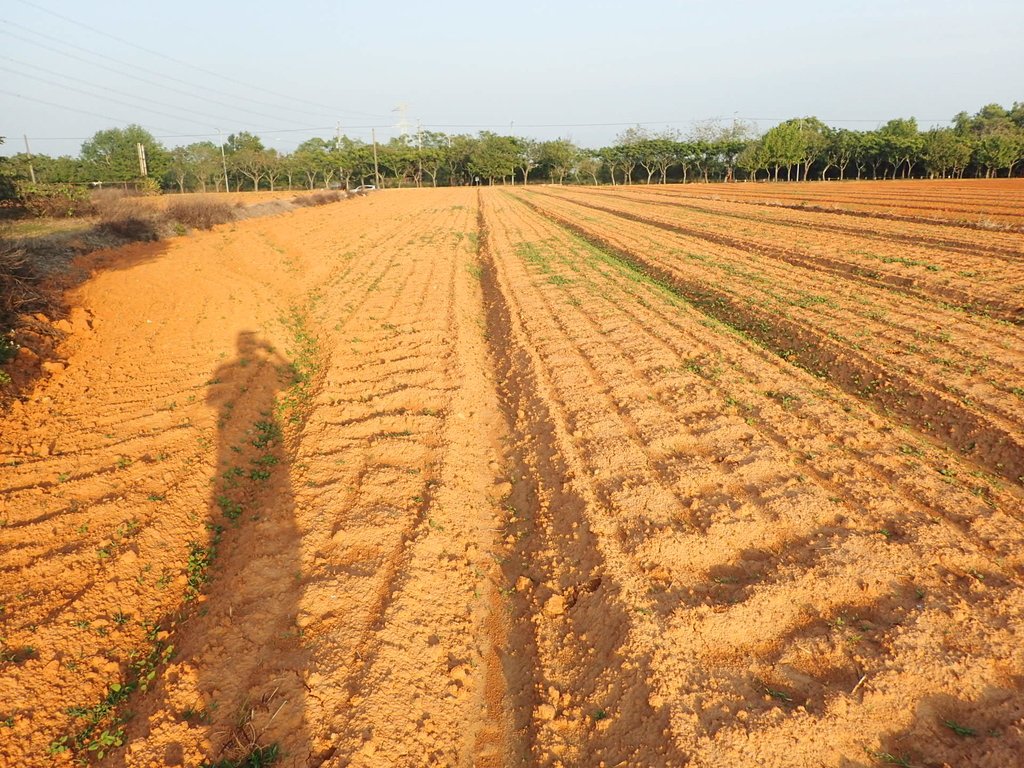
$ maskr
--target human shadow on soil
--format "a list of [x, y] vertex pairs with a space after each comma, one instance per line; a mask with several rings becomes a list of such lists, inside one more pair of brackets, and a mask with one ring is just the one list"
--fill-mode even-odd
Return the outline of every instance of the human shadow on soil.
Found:
[[[306, 765], [311, 749], [305, 721], [305, 690], [302, 675], [309, 663], [297, 622], [298, 606], [303, 592], [299, 532], [296, 522], [287, 455], [277, 409], [277, 394], [291, 385], [292, 367], [252, 331], [238, 333], [236, 357], [218, 367], [208, 382], [207, 404], [219, 415], [216, 463], [206, 516], [196, 515], [188, 553], [186, 601], [169, 638], [176, 650], [172, 661], [147, 695], [136, 702], [134, 722], [129, 727], [127, 744], [138, 742], [143, 754], [166, 765], [192, 765], [201, 754], [202, 765], [245, 760], [261, 751], [280, 749], [280, 766]], [[116, 765], [134, 764], [121, 749]], [[197, 587], [190, 601], [188, 588]]]

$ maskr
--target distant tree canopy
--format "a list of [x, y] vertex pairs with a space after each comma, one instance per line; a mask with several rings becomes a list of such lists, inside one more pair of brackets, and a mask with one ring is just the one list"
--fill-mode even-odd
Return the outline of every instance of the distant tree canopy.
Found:
[[164, 189], [177, 191], [266, 190], [278, 188], [352, 187], [369, 182], [384, 186], [463, 185], [478, 179], [487, 184], [551, 183], [610, 184], [729, 181], [991, 177], [1020, 175], [1024, 166], [1024, 107], [1023, 101], [1008, 109], [991, 103], [972, 115], [964, 111], [954, 116], [950, 126], [921, 131], [914, 118], [896, 118], [873, 130], [859, 131], [831, 127], [813, 116], [788, 119], [758, 135], [753, 125], [740, 121], [696, 123], [687, 133], [670, 130], [656, 132], [637, 126], [622, 131], [610, 146], [593, 149], [580, 148], [568, 139], [542, 141], [484, 131], [475, 136], [422, 131], [374, 145], [344, 136], [308, 139], [286, 156], [266, 147], [258, 136], [243, 130], [229, 135], [222, 146], [208, 141], [168, 149], [138, 124], [100, 131], [82, 145], [79, 157], [17, 154], [0, 160], [0, 194], [34, 172], [38, 182], [132, 183], [141, 177], [137, 146], [144, 146], [149, 178], [157, 180]]
[[115, 128], [99, 131], [82, 145], [80, 156], [83, 171], [88, 181], [115, 182], [138, 179], [142, 175], [137, 147], [141, 144], [144, 148], [148, 176], [159, 179], [167, 173], [170, 163], [170, 154], [148, 131], [137, 125], [130, 125], [123, 129]]

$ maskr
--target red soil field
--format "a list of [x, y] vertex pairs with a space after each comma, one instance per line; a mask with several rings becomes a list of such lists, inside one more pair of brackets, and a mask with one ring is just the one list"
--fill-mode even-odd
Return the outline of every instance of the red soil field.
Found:
[[69, 316], [52, 324], [61, 341], [44, 364], [23, 354], [11, 369], [19, 383], [0, 419], [0, 765], [242, 765], [255, 754], [285, 766], [1012, 766], [1024, 755], [1024, 340], [1024, 234], [1013, 230], [1024, 184], [1002, 181], [385, 190], [347, 202], [222, 225], [213, 231], [91, 255], [78, 264], [92, 276], [68, 294]]

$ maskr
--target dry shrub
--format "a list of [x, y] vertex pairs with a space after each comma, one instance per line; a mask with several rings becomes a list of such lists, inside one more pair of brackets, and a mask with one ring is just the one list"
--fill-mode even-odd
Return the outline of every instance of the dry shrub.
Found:
[[235, 217], [234, 211], [229, 204], [221, 201], [198, 198], [171, 201], [168, 205], [166, 211], [170, 218], [188, 227], [206, 230], [210, 229], [214, 226], [232, 221]]
[[104, 200], [98, 207], [99, 222], [96, 228], [101, 232], [131, 241], [147, 241], [158, 240], [167, 218], [152, 208], [133, 198], [123, 196]]
[[340, 201], [345, 198], [345, 193], [338, 191], [322, 191], [309, 194], [296, 196], [292, 199], [292, 203], [299, 206], [318, 206]]
[[138, 197], [139, 193], [133, 189], [126, 189], [119, 187], [105, 187], [101, 188], [94, 188], [90, 193], [91, 200], [97, 209], [107, 206], [128, 197]]
[[22, 244], [14, 240], [2, 239], [0, 243], [0, 325], [7, 326], [18, 313], [36, 310], [44, 298], [38, 286], [39, 274], [33, 269], [27, 248]]

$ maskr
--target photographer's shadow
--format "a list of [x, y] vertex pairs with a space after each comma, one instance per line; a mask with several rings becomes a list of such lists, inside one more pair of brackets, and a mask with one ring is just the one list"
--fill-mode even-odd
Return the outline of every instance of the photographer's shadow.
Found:
[[[292, 382], [292, 368], [252, 331], [238, 334], [236, 358], [218, 367], [209, 382], [207, 402], [218, 415], [217, 465], [204, 520], [195, 521], [195, 540], [189, 544], [189, 584], [181, 617], [167, 639], [176, 646], [174, 656], [149, 693], [140, 699], [128, 741], [149, 741], [165, 765], [219, 764], [224, 761], [246, 762], [254, 753], [266, 759], [277, 751], [279, 766], [306, 766], [311, 749], [304, 715], [306, 691], [302, 677], [309, 664], [297, 620], [302, 584], [300, 534], [296, 524], [287, 453], [276, 410], [278, 395]], [[135, 762], [121, 750], [125, 766]]]

